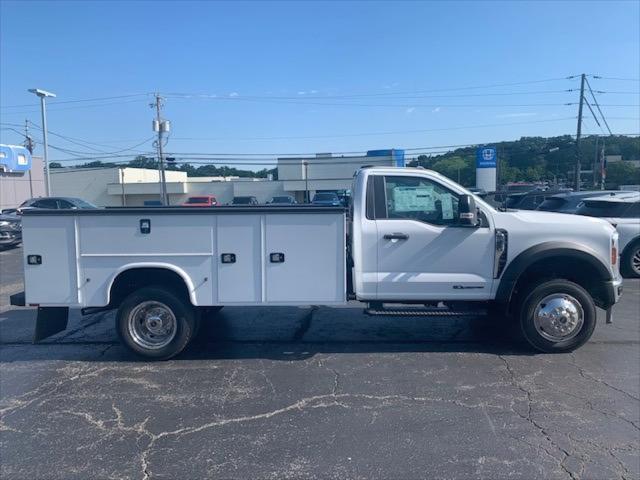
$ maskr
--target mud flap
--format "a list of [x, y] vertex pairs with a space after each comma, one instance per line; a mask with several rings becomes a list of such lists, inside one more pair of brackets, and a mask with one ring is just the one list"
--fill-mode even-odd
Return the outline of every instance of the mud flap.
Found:
[[606, 324], [612, 324], [613, 317], [613, 313], [612, 311], [613, 307], [609, 307], [606, 311]]
[[66, 329], [68, 321], [69, 307], [38, 307], [36, 325], [33, 342], [36, 343]]

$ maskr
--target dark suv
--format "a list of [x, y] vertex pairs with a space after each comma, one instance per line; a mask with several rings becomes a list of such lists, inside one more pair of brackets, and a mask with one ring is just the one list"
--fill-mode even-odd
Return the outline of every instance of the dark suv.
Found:
[[591, 191], [571, 192], [553, 195], [547, 198], [538, 206], [537, 210], [544, 211], [562, 213], [568, 213], [573, 214], [581, 206], [582, 202], [590, 198], [592, 198], [607, 195], [614, 197], [621, 194], [629, 193], [625, 191], [615, 191], [611, 190], [607, 191], [599, 190], [601, 191]]
[[239, 196], [233, 198], [232, 205], [248, 205], [250, 206], [259, 205], [259, 203], [256, 198], [255, 196]]

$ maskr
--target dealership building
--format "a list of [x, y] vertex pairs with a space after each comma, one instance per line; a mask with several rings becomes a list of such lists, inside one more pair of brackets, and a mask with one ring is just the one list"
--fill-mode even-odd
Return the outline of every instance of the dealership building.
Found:
[[[230, 203], [234, 196], [255, 196], [260, 203], [265, 203], [275, 196], [290, 195], [302, 203], [307, 193], [311, 199], [316, 191], [346, 190], [350, 189], [354, 172], [364, 166], [404, 166], [404, 150], [370, 150], [366, 155], [354, 156], [337, 156], [327, 153], [306, 157], [285, 157], [277, 159], [278, 180], [257, 178], [221, 177], [188, 177], [186, 172], [166, 171], [166, 186], [170, 205], [180, 205], [190, 196], [205, 195], [215, 195], [220, 203]], [[146, 201], [157, 201], [160, 195], [159, 174], [157, 170], [126, 167], [107, 168], [67, 168], [51, 170], [51, 195], [79, 197], [99, 206], [141, 206]]]

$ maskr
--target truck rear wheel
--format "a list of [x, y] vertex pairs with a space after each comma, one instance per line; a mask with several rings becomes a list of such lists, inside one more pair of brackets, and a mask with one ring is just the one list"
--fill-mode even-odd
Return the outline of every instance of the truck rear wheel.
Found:
[[116, 318], [117, 331], [123, 343], [135, 353], [148, 359], [165, 360], [173, 357], [181, 352], [189, 342], [197, 327], [196, 311], [190, 304], [162, 287], [145, 287], [130, 294], [122, 303], [118, 310]]
[[552, 280], [537, 285], [525, 298], [521, 305], [520, 314], [520, 325], [524, 338], [537, 350], [549, 353], [559, 353], [571, 351], [581, 346], [589, 340], [595, 328], [596, 322], [596, 310], [594, 302], [589, 293], [580, 286], [567, 280]]

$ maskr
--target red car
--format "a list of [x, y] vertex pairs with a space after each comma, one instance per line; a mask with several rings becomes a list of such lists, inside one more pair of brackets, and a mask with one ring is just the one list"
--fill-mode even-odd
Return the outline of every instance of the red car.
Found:
[[217, 198], [213, 195], [201, 195], [199, 196], [192, 196], [188, 198], [186, 202], [182, 204], [182, 206], [191, 207], [210, 207], [218, 205]]

